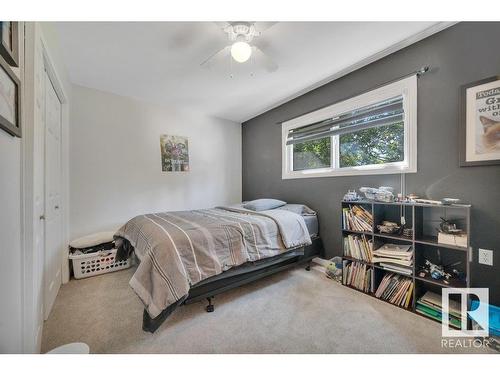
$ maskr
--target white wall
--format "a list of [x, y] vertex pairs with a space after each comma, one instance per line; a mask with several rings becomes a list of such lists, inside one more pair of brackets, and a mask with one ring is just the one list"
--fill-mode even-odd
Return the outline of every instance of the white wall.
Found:
[[[114, 230], [136, 215], [151, 212], [205, 208], [241, 201], [241, 125], [230, 121], [208, 117], [190, 110], [179, 110], [152, 105], [137, 100], [74, 85], [72, 95], [72, 108], [70, 122], [70, 235], [72, 239], [95, 231]], [[187, 136], [189, 141], [190, 172], [161, 172], [160, 139], [161, 134]]]
[[21, 233], [20, 229], [21, 221], [21, 143], [19, 138], [14, 138], [0, 129], [0, 260], [0, 353], [20, 352], [22, 347], [21, 336], [21, 318], [22, 314], [21, 305]]
[[[22, 219], [22, 203], [21, 199], [22, 187], [22, 156], [22, 143], [21, 139], [10, 135], [0, 129], [0, 353], [16, 353], [22, 351], [22, 239], [21, 223]], [[22, 80], [24, 49], [20, 42], [19, 54], [20, 68], [13, 68], [15, 74]], [[23, 40], [24, 36], [22, 22], [19, 28], [19, 41]]]

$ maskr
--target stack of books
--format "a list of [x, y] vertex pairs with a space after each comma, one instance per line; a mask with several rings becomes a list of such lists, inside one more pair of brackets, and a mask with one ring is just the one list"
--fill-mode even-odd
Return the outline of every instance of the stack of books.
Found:
[[387, 301], [395, 305], [407, 308], [409, 307], [412, 300], [413, 288], [413, 283], [411, 279], [394, 273], [387, 273], [383, 278], [375, 294], [376, 297]]
[[353, 205], [343, 209], [343, 228], [347, 230], [358, 231], [363, 232], [371, 232], [373, 228], [373, 215], [366, 209], [359, 205]]
[[[426, 316], [441, 322], [442, 320], [442, 300], [441, 296], [437, 294], [430, 291], [428, 291], [416, 302], [416, 311]], [[449, 325], [458, 329], [462, 328], [461, 327], [461, 312], [460, 305], [457, 301], [449, 300]]]
[[373, 252], [373, 256], [372, 263], [380, 263], [381, 267], [387, 270], [404, 274], [405, 275], [412, 275], [413, 259], [413, 254], [412, 245], [389, 244], [385, 244]]
[[372, 275], [373, 269], [368, 267], [364, 264], [353, 262], [346, 264], [347, 262], [344, 263], [343, 278], [343, 284], [350, 286], [363, 291], [367, 293], [371, 291]]
[[372, 262], [373, 240], [367, 240], [365, 235], [349, 235], [346, 237], [344, 237], [344, 255], [371, 263]]

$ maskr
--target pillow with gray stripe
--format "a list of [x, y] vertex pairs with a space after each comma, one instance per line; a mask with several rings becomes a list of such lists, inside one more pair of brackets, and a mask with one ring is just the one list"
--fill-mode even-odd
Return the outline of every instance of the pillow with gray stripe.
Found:
[[285, 202], [280, 200], [272, 199], [256, 199], [258, 200], [254, 200], [246, 202], [243, 206], [246, 209], [256, 211], [261, 211], [274, 209], [285, 205], [287, 203]]

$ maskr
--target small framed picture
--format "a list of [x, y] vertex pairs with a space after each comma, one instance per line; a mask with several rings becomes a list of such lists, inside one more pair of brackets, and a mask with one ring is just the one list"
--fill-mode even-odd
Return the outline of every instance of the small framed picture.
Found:
[[2, 129], [14, 136], [21, 137], [20, 105], [21, 101], [20, 86], [20, 81], [7, 63], [0, 56], [0, 129]]
[[168, 135], [160, 135], [161, 161], [163, 172], [189, 172], [189, 162], [188, 137]]
[[460, 143], [460, 166], [471, 166], [500, 164], [500, 75], [488, 78], [461, 86]]
[[0, 21], [0, 55], [4, 58], [6, 62], [12, 66], [19, 67], [19, 53], [18, 26], [18, 22]]

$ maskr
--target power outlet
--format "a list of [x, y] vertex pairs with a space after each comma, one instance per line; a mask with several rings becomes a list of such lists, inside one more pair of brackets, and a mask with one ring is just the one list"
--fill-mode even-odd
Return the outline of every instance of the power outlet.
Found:
[[488, 266], [493, 266], [493, 251], [491, 250], [483, 249], [479, 248], [479, 257], [478, 262], [481, 264], [490, 265]]

